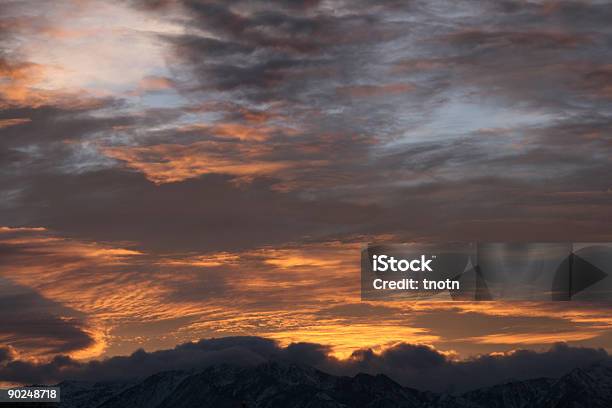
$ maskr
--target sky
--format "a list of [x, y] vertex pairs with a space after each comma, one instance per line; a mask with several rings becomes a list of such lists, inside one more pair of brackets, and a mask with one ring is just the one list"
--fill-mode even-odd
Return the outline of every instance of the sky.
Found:
[[[449, 372], [493, 358], [510, 362], [523, 356], [554, 359], [559, 354], [601, 356], [612, 350], [611, 304], [462, 302], [361, 302], [359, 286], [360, 247], [366, 242], [612, 241], [612, 154], [612, 6], [608, 1], [362, 0], [259, 1], [129, 0], [4, 0], [0, 7], [0, 381], [57, 380], [68, 374], [85, 376], [89, 361], [113, 362], [135, 353], [180, 353], [192, 346], [228, 337], [229, 348], [263, 342], [269, 353], [305, 352], [331, 371], [382, 369], [395, 353], [416, 353], [439, 362]], [[395, 377], [417, 382], [419, 375], [395, 373]]]

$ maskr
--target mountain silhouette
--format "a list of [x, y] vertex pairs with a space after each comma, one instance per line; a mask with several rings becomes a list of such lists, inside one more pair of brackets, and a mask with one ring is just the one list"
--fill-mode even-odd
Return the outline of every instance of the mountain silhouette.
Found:
[[331, 375], [310, 367], [278, 362], [268, 362], [257, 366], [245, 368], [226, 365], [219, 365], [196, 371], [170, 371], [158, 373], [141, 381], [129, 382], [95, 383], [68, 381], [58, 384], [61, 388], [62, 402], [58, 406], [62, 408], [416, 408], [520, 408], [539, 407], [562, 408], [606, 408], [612, 406], [612, 368], [601, 363], [584, 369], [576, 369], [557, 379], [543, 378], [512, 382], [479, 389], [458, 395], [442, 394], [418, 390], [400, 385], [385, 375], [358, 374], [353, 377]]

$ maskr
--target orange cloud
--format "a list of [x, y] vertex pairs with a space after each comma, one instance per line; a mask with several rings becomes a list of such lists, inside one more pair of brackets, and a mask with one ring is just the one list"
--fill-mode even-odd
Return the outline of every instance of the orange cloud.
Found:
[[226, 266], [234, 264], [240, 260], [240, 256], [237, 254], [233, 254], [226, 252], [218, 253], [206, 255], [190, 255], [183, 257], [163, 258], [158, 263], [159, 265], [168, 266], [177, 266], [200, 267], [209, 267]]
[[236, 147], [235, 158], [218, 151], [220, 145], [214, 142], [197, 142], [189, 145], [167, 144], [144, 147], [126, 147], [104, 148], [103, 152], [108, 156], [124, 162], [130, 167], [143, 173], [153, 183], [160, 184], [176, 182], [200, 176], [206, 174], [226, 174], [239, 177], [259, 176], [276, 174], [291, 167], [293, 163], [284, 161], [266, 161], [258, 157], [259, 153], [256, 148]]
[[46, 92], [38, 91], [34, 90], [35, 85], [41, 81], [43, 77], [43, 69], [40, 65], [28, 63], [9, 63], [8, 61], [0, 59], [0, 106], [8, 104], [11, 105], [32, 105], [36, 106], [42, 104], [47, 100], [48, 96]]
[[[49, 104], [53, 104], [68, 108], [95, 107], [101, 103], [91, 95], [84, 96], [83, 92], [70, 92], [60, 89], [49, 89], [44, 84], [57, 68], [26, 62], [10, 62], [0, 57], [0, 108], [17, 107], [22, 107], [26, 106], [34, 108]], [[6, 122], [0, 123], [0, 127], [13, 126], [25, 123], [30, 119], [22, 118], [10, 119]]]
[[32, 120], [28, 118], [14, 118], [12, 119], [8, 119], [0, 120], [0, 129], [12, 126], [16, 126], [21, 124], [28, 123]]
[[135, 94], [142, 94], [148, 92], [153, 92], [166, 90], [171, 89], [175, 86], [175, 82], [171, 79], [166, 77], [156, 76], [146, 76], [139, 82], [138, 89]]
[[591, 339], [601, 334], [601, 331], [595, 330], [580, 330], [572, 332], [534, 332], [524, 333], [502, 334], [494, 334], [478, 337], [472, 337], [468, 339], [469, 341], [482, 344], [506, 344], [510, 345], [515, 344], [553, 344], [561, 342], [571, 342]]
[[247, 113], [246, 117], [250, 119], [252, 123], [245, 125], [237, 123], [200, 124], [196, 124], [184, 126], [179, 129], [180, 132], [198, 132], [215, 137], [222, 138], [233, 139], [242, 141], [263, 142], [268, 140], [276, 134], [291, 135], [295, 134], [295, 130], [287, 127], [261, 125], [270, 118], [264, 114]]
[[22, 232], [41, 232], [46, 231], [46, 228], [42, 227], [14, 227], [0, 226], [0, 233]]
[[346, 325], [318, 320], [305, 327], [286, 332], [268, 332], [263, 336], [278, 340], [281, 345], [286, 346], [295, 342], [310, 342], [328, 345], [332, 346], [331, 355], [340, 359], [349, 358], [354, 351], [367, 348], [383, 349], [402, 342], [416, 344], [430, 344], [437, 341], [439, 337], [430, 333], [423, 329], [382, 322], [363, 323]]
[[[135, 347], [160, 348], [203, 337], [230, 335], [258, 335], [277, 339], [283, 344], [301, 341], [318, 342], [331, 345], [335, 357], [347, 357], [354, 350], [367, 347], [386, 347], [400, 341], [452, 348], [464, 353], [462, 343], [489, 345], [504, 349], [514, 344], [539, 345], [558, 341], [587, 342], [612, 329], [612, 320], [605, 307], [543, 303], [398, 301], [373, 303], [360, 301], [359, 242], [371, 240], [364, 236], [348, 241], [334, 241], [293, 244], [234, 252], [167, 254], [158, 255], [139, 251], [129, 243], [97, 243], [57, 237], [40, 227], [22, 228], [0, 227], [0, 244], [6, 249], [0, 276], [33, 289], [49, 299], [88, 315], [88, 331], [97, 342], [74, 356], [85, 357], [112, 352], [130, 352]], [[414, 319], [418, 315], [447, 316], [448, 320], [467, 313], [488, 316], [527, 318], [555, 316], [562, 323], [557, 331], [554, 326], [514, 325], [511, 332], [495, 333], [471, 337], [449, 338], [421, 319], [417, 325]]]

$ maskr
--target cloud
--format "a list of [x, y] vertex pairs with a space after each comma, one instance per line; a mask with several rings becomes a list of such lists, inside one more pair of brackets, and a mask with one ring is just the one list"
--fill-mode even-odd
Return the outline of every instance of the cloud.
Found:
[[148, 92], [159, 92], [174, 88], [176, 85], [172, 79], [167, 77], [159, 76], [152, 76], [145, 76], [139, 83], [135, 94], [141, 95]]
[[493, 48], [509, 52], [517, 48], [524, 52], [530, 48], [537, 49], [549, 50], [557, 48], [574, 48], [581, 45], [587, 44], [591, 41], [588, 36], [584, 34], [570, 34], [563, 32], [548, 31], [506, 32], [502, 31], [496, 32], [489, 32], [481, 30], [466, 30], [453, 33], [446, 38], [451, 44], [472, 49], [480, 49]]
[[376, 85], [359, 85], [347, 86], [338, 88], [338, 92], [343, 93], [355, 98], [372, 97], [378, 97], [391, 96], [395, 94], [400, 94], [414, 90], [413, 86], [409, 84], [399, 83], [394, 84]]
[[[404, 239], [455, 239], [459, 237], [525, 239], [535, 230], [545, 240], [563, 233], [571, 239], [601, 237], [596, 219], [607, 216], [607, 188], [601, 176], [611, 169], [605, 155], [610, 119], [605, 106], [605, 76], [611, 62], [603, 48], [609, 35], [602, 17], [611, 13], [607, 5], [564, 2], [558, 4], [462, 2], [352, 4], [312, 2], [296, 8], [284, 1], [271, 6], [265, 2], [125, 2], [118, 8], [105, 8], [105, 16], [128, 4], [134, 7], [128, 18], [146, 12], [157, 24], [145, 24], [142, 32], [166, 58], [168, 69], [141, 70], [127, 88], [149, 90], [135, 99], [122, 93], [73, 106], [46, 105], [6, 109], [0, 113], [3, 134], [1, 159], [7, 162], [6, 192], [14, 209], [6, 221], [52, 226], [59, 232], [96, 240], [132, 240], [149, 247], [155, 240], [191, 252], [199, 241], [215, 250], [232, 249], [211, 225], [218, 219], [233, 219], [229, 226], [237, 248], [298, 240], [306, 236], [394, 233]], [[189, 225], [185, 238], [165, 239], [180, 234], [164, 221], [168, 210], [151, 204], [165, 194], [172, 203], [181, 189], [186, 214], [177, 214], [177, 225]], [[565, 194], [577, 191], [600, 192], [592, 218], [578, 222], [580, 208]], [[97, 217], [125, 219], [126, 212], [134, 216], [116, 234], [91, 219]], [[107, 177], [106, 208], [87, 204], [101, 197], [86, 184]], [[80, 206], [65, 218], [67, 201], [48, 187], [53, 183], [68, 196], [78, 191]], [[211, 203], [195, 208], [205, 187], [228, 198], [225, 205]], [[187, 184], [161, 190], [144, 186], [148, 184]], [[24, 63], [13, 57], [5, 63], [14, 71]], [[138, 214], [145, 205], [151, 207], [155, 220]], [[48, 214], [39, 214], [33, 202], [46, 203]], [[192, 230], [198, 225], [211, 232], [206, 237]], [[79, 19], [90, 11], [86, 5], [78, 10]], [[167, 109], [148, 109], [151, 100]], [[201, 219], [200, 223], [187, 223], [187, 215]], [[268, 238], [259, 233], [267, 221]], [[570, 222], [564, 233], [555, 225]], [[97, 75], [93, 83], [108, 89]]]
[[[453, 349], [464, 358], [478, 353], [510, 350], [518, 343], [528, 347], [543, 347], [562, 340], [577, 345], [604, 346], [612, 324], [605, 305], [582, 309], [579, 305], [515, 304], [462, 304], [437, 302], [426, 307], [408, 302], [390, 305], [359, 303], [358, 255], [360, 242], [380, 239], [376, 237], [354, 237], [353, 241], [312, 242], [270, 246], [253, 249], [249, 246], [230, 252], [210, 252], [212, 245], [197, 247], [186, 253], [142, 250], [142, 245], [126, 241], [121, 245], [58, 236], [54, 231], [31, 227], [1, 229], [3, 275], [33, 289], [43, 296], [84, 314], [95, 341], [94, 345], [70, 353], [92, 356], [126, 353], [137, 347], [162, 348], [195, 337], [253, 334], [276, 339], [285, 344], [303, 341], [322, 343], [333, 347], [332, 354], [345, 359], [357, 348], [387, 347], [400, 341], [426, 343], [444, 349]], [[43, 343], [39, 348], [32, 346], [29, 352], [43, 359], [52, 357]], [[166, 242], [158, 242], [159, 248], [167, 248]], [[151, 190], [155, 187], [143, 181]]]
[[[278, 104], [284, 116], [297, 124], [296, 144], [303, 139], [316, 148], [322, 165], [303, 170], [278, 184], [281, 189], [304, 189], [316, 196], [336, 194], [340, 183], [344, 199], [358, 200], [365, 191], [375, 194], [375, 185], [385, 185], [385, 191], [397, 191], [398, 184], [411, 186], [431, 182], [447, 188], [455, 181], [475, 181], [484, 168], [506, 161], [508, 181], [527, 181], [526, 177], [551, 176], [561, 167], [570, 175], [589, 165], [583, 161], [590, 153], [577, 155], [558, 154], [548, 161], [556, 142], [545, 143], [536, 137], [540, 130], [589, 123], [606, 92], [598, 84], [610, 62], [603, 50], [609, 35], [600, 16], [610, 12], [606, 5], [562, 2], [554, 6], [515, 2], [498, 5], [475, 2], [416, 4], [381, 3], [375, 6], [358, 3], [350, 8], [338, 1], [331, 8], [317, 2], [302, 10], [250, 2], [220, 3], [176, 2], [191, 14], [184, 21], [187, 33], [165, 37], [176, 58], [173, 65], [187, 77], [182, 90], [192, 97], [205, 98], [209, 90], [219, 91], [213, 98], [221, 100], [238, 100], [246, 105]], [[339, 128], [335, 134], [347, 159], [337, 162], [321, 133]], [[266, 145], [286, 157], [297, 158], [301, 152], [282, 142], [282, 137], [265, 140]], [[479, 134], [490, 127], [508, 127], [505, 145], [500, 137], [485, 141]], [[251, 172], [254, 177], [268, 176], [260, 162]], [[394, 180], [403, 180], [390, 185], [384, 176], [392, 174]], [[533, 139], [530, 149], [516, 147]], [[427, 158], [421, 148], [436, 153]], [[610, 121], [602, 110], [601, 121]], [[398, 24], [403, 18], [411, 24]], [[322, 182], [336, 176], [332, 183]], [[231, 171], [224, 167], [215, 171]]]
[[0, 366], [0, 380], [17, 382], [30, 381], [49, 383], [69, 379], [100, 381], [125, 380], [145, 377], [161, 371], [183, 369], [204, 368], [211, 365], [222, 364], [252, 366], [271, 360], [277, 360], [309, 365], [339, 375], [354, 375], [360, 372], [375, 374], [383, 373], [406, 386], [436, 391], [458, 392], [496, 384], [505, 381], [544, 377], [556, 378], [577, 367], [585, 367], [598, 362], [609, 361], [608, 353], [600, 349], [579, 348], [558, 344], [545, 351], [518, 350], [504, 354], [484, 355], [468, 360], [456, 360], [447, 354], [426, 346], [401, 343], [378, 352], [366, 349], [357, 351], [347, 360], [339, 360], [329, 355], [329, 348], [323, 345], [311, 343], [296, 343], [283, 347], [268, 339], [256, 337], [226, 337], [181, 344], [172, 349], [149, 352], [139, 350], [128, 356], [116, 357], [98, 361], [80, 362], [64, 357], [58, 357], [47, 363], [29, 363], [6, 358]]
[[29, 363], [17, 360], [10, 360], [0, 367], [0, 377], [7, 381], [41, 381], [46, 382], [72, 378], [86, 380], [122, 380], [147, 376], [160, 371], [179, 369], [187, 369], [225, 363], [240, 365], [254, 365], [259, 364], [278, 354], [279, 350], [273, 341], [255, 337], [240, 337], [205, 340], [194, 343], [181, 344], [170, 350], [162, 350], [149, 353], [141, 349], [128, 356], [116, 357], [101, 361], [79, 362], [63, 356], [56, 357], [49, 362], [41, 364]]
[[[148, 179], [157, 184], [177, 182], [207, 174], [222, 174], [234, 176], [236, 179], [278, 174], [291, 167], [293, 163], [280, 161], [276, 162], [256, 159], [261, 153], [254, 149], [238, 145], [233, 146], [227, 143], [203, 142], [198, 142], [187, 146], [181, 145], [158, 145], [149, 147], [108, 148], [103, 151], [110, 157], [124, 162], [130, 167], [140, 171], [146, 175]], [[237, 156], [235, 160], [230, 157]]]
[[21, 105], [26, 105], [30, 104], [36, 106], [40, 105], [46, 102], [49, 97], [49, 93], [44, 91], [37, 91], [33, 89], [34, 85], [41, 79], [41, 67], [33, 63], [19, 62], [10, 62], [3, 58], [0, 58], [0, 80], [3, 85], [0, 92], [0, 106]]
[[367, 350], [357, 352], [345, 363], [350, 372], [360, 371], [371, 373], [382, 372], [399, 382], [417, 388], [435, 391], [460, 392], [476, 388], [498, 384], [505, 381], [544, 377], [556, 378], [576, 367], [584, 367], [597, 362], [610, 360], [608, 355], [603, 349], [575, 348], [560, 343], [545, 351], [518, 350], [501, 354], [483, 355], [466, 360], [455, 360], [448, 356], [426, 346], [400, 344], [378, 353]]
[[0, 350], [0, 364], [2, 364], [6, 362], [14, 359], [14, 357], [12, 349], [8, 347], [1, 347]]
[[[3, 323], [0, 328], [0, 343], [11, 347], [0, 349], [0, 361], [7, 360], [17, 349], [21, 358], [26, 358], [43, 354], [50, 355], [77, 352], [93, 347], [96, 341], [89, 330], [84, 315], [51, 300], [45, 298], [35, 291], [31, 289], [17, 285], [0, 277], [0, 317]], [[0, 252], [6, 257], [7, 248], [1, 245]]]
[[[164, 251], [191, 251], [195, 250], [218, 251], [229, 250], [236, 251], [246, 247], [252, 248], [274, 243], [290, 242], [314, 231], [324, 231], [332, 220], [359, 223], [370, 210], [367, 206], [340, 203], [332, 201], [305, 202], [295, 195], [275, 192], [270, 189], [269, 181], [260, 180], [239, 188], [226, 176], [211, 175], [178, 183], [167, 183], [156, 186], [138, 174], [112, 169], [96, 172], [68, 175], [40, 175], [30, 180], [21, 193], [30, 206], [14, 209], [21, 214], [27, 213], [33, 225], [43, 225], [69, 235], [75, 234], [81, 237], [98, 241], [126, 241], [137, 242], [149, 248]], [[35, 206], [42, 200], [48, 203], [48, 211], [41, 213]], [[169, 206], [179, 209], [170, 222], [166, 216]], [[91, 200], [93, 194], [98, 197], [96, 205], [81, 205]], [[7, 213], [5, 223], [11, 222]], [[233, 222], [218, 222], [229, 219]], [[104, 220], [113, 220], [110, 224]]]
[[6, 119], [0, 120], [0, 128], [4, 128], [7, 127], [20, 125], [26, 123], [27, 123], [31, 120], [27, 118], [13, 118], [11, 119]]

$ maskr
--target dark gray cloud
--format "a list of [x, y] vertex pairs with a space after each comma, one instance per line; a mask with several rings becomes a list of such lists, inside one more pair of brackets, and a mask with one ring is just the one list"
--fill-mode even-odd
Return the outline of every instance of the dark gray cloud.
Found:
[[4, 347], [0, 348], [0, 364], [9, 361], [13, 359], [13, 354], [12, 350], [7, 347]]
[[[33, 290], [15, 284], [3, 278], [0, 278], [0, 319], [4, 322], [0, 326], [0, 342], [25, 354], [43, 352], [51, 354], [59, 354], [72, 352], [84, 349], [94, 344], [94, 340], [87, 330], [86, 319], [84, 315], [60, 304], [45, 298]], [[0, 348], [0, 361], [7, 361], [11, 355], [10, 349]], [[4, 258], [5, 254], [0, 245], [0, 253]]]
[[[31, 121], [3, 128], [0, 157], [5, 162], [2, 189], [11, 208], [3, 223], [48, 226], [61, 233], [102, 240], [132, 240], [154, 249], [237, 249], [299, 239], [394, 232], [407, 238], [460, 239], [468, 235], [474, 238], [531, 239], [534, 228], [542, 238], [559, 236], [559, 220], [586, 218], [566, 228], [568, 239], [591, 239], [602, 235], [596, 220], [609, 216], [606, 175], [609, 171], [610, 96], [606, 87], [609, 71], [611, 34], [605, 18], [612, 11], [604, 3], [446, 2], [307, 2], [297, 6], [291, 2], [138, 1], [129, 3], [159, 17], [166, 15], [184, 24], [185, 34], [163, 34], [159, 38], [167, 47], [171, 84], [191, 105], [133, 113], [134, 106], [116, 99], [64, 108], [50, 106], [7, 108], [0, 113], [2, 119], [26, 118]], [[187, 170], [170, 184], [157, 186], [134, 174], [188, 163], [221, 158], [235, 165], [246, 158], [269, 164], [292, 163], [274, 172], [251, 175], [256, 181], [235, 186], [236, 174], [209, 175], [224, 170]], [[576, 197], [564, 194], [591, 191], [594, 208], [588, 217], [580, 211]], [[267, 126], [261, 139], [233, 138], [237, 132]], [[108, 157], [109, 149], [145, 148], [128, 158]], [[168, 156], [168, 146], [187, 149], [181, 157]], [[214, 125], [242, 126], [225, 131]], [[188, 126], [205, 122], [209, 128]]]
[[[243, 248], [295, 240], [314, 231], [331, 231], [335, 225], [358, 225], [369, 211], [368, 207], [329, 201], [305, 202], [294, 196], [271, 191], [265, 179], [237, 189], [225, 176], [208, 176], [183, 182], [155, 186], [138, 173], [112, 170], [70, 175], [41, 175], [30, 181], [21, 194], [27, 204], [14, 211], [21, 213], [26, 212], [32, 225], [44, 225], [72, 236], [79, 236], [102, 241], [133, 241], [157, 250], [239, 250]], [[9, 210], [3, 222], [9, 224], [11, 216]], [[37, 210], [44, 202], [47, 209], [44, 213]]]
[[273, 341], [255, 337], [240, 337], [203, 340], [199, 342], [182, 344], [177, 346], [173, 349], [156, 351], [150, 353], [140, 349], [129, 356], [115, 357], [106, 360], [83, 363], [63, 356], [56, 357], [50, 362], [38, 365], [20, 361], [7, 361], [0, 369], [0, 377], [14, 381], [37, 381], [50, 382], [62, 379], [97, 380], [122, 380], [147, 376], [160, 371], [179, 369], [188, 369], [224, 363], [239, 365], [254, 365], [259, 364], [279, 354], [280, 350]]
[[383, 372], [403, 384], [417, 388], [438, 391], [459, 392], [475, 388], [497, 384], [505, 381], [544, 377], [555, 378], [577, 367], [584, 367], [600, 361], [609, 361], [609, 355], [602, 349], [576, 348], [559, 343], [546, 351], [519, 350], [505, 355], [484, 355], [464, 361], [455, 361], [425, 346], [401, 344], [377, 354], [369, 350], [356, 352], [351, 360], [347, 362], [351, 372], [359, 371], [371, 373]]
[[7, 381], [28, 381], [53, 382], [68, 379], [99, 381], [141, 378], [165, 370], [202, 368], [217, 364], [252, 366], [271, 360], [278, 360], [310, 365], [328, 372], [340, 375], [354, 375], [360, 372], [375, 374], [383, 373], [406, 386], [437, 391], [459, 392], [475, 388], [497, 384], [504, 381], [544, 377], [556, 378], [577, 367], [585, 367], [598, 362], [609, 362], [609, 355], [603, 349], [579, 348], [558, 344], [546, 351], [518, 350], [509, 354], [485, 355], [462, 361], [454, 360], [436, 350], [426, 346], [401, 343], [379, 353], [367, 349], [356, 351], [348, 360], [339, 360], [329, 355], [330, 349], [323, 345], [308, 343], [296, 343], [283, 347], [270, 340], [257, 337], [228, 337], [178, 345], [174, 349], [149, 352], [138, 350], [129, 356], [112, 358], [100, 361], [80, 362], [64, 357], [57, 357], [48, 363], [34, 364], [21, 361], [9, 360], [0, 365], [0, 379]]
[[[576, 188], [567, 178], [582, 179], [584, 189], [599, 190], [585, 174], [595, 171], [609, 171], [609, 163], [597, 152], [608, 151], [609, 99], [604, 88], [611, 57], [608, 48], [612, 36], [604, 21], [611, 8], [605, 3], [557, 2], [544, 4], [519, 2], [429, 2], [358, 4], [339, 2], [313, 4], [306, 11], [248, 2], [216, 3], [180, 2], [191, 14], [185, 25], [193, 32], [170, 39], [177, 55], [176, 66], [193, 74], [190, 90], [197, 92], [197, 84], [207, 89], [218, 89], [244, 104], [272, 101], [281, 103], [281, 113], [291, 116], [301, 133], [285, 144], [286, 135], [267, 142], [281, 156], [296, 158], [300, 154], [291, 147], [303, 140], [319, 148], [318, 158], [329, 159], [330, 164], [300, 173], [298, 185], [316, 197], [331, 195], [343, 200], [364, 200], [364, 196], [413, 197], [422, 186], [435, 185], [451, 191], [465, 185], [474, 187], [478, 196], [499, 197], [506, 183], [520, 185], [525, 208], [542, 205], [529, 197], [549, 187], [562, 191]], [[581, 140], [580, 134], [600, 135], [599, 140], [583, 143], [578, 151], [566, 149], [565, 140]], [[336, 133], [337, 145], [327, 146], [323, 134]], [[512, 216], [504, 210], [517, 204], [508, 200], [497, 218]], [[215, 40], [194, 33], [198, 30], [213, 30]], [[312, 45], [306, 50], [297, 49], [295, 45], [306, 38]], [[483, 174], [501, 178], [491, 183], [480, 183]], [[462, 206], [461, 219], [473, 216], [468, 205]], [[345, 160], [332, 155], [340, 150]]]

